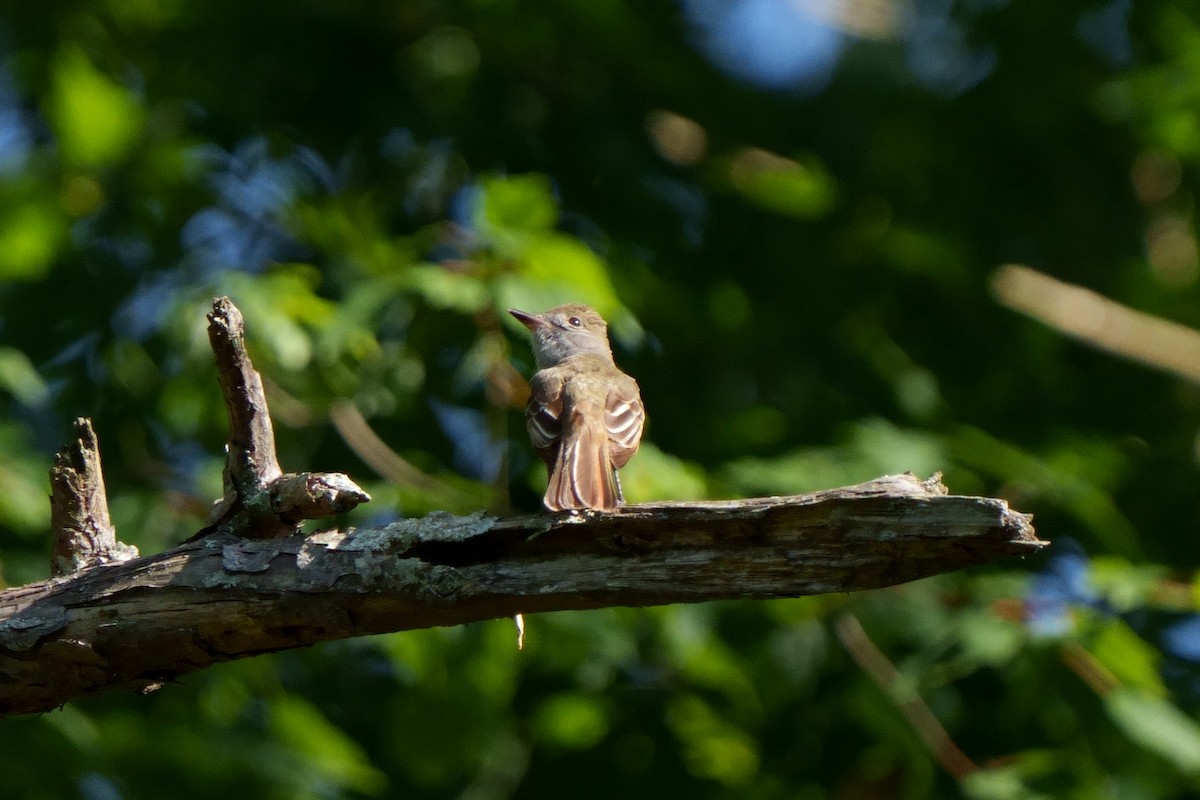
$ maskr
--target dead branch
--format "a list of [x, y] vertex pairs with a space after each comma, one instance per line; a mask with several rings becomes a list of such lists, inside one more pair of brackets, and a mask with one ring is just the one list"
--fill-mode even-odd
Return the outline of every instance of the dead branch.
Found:
[[615, 514], [538, 516], [498, 519], [479, 513], [462, 518], [440, 513], [379, 528], [328, 532], [268, 540], [250, 540], [223, 533], [154, 556], [0, 592], [0, 715], [44, 711], [85, 694], [118, 687], [147, 688], [218, 662], [341, 638], [507, 617], [519, 613], [745, 598], [787, 597], [878, 588], [1040, 549], [1029, 519], [999, 500], [948, 495], [941, 483], [902, 475], [815, 494], [733, 501], [639, 505]]
[[210, 343], [214, 353], [230, 426], [227, 449], [226, 478], [232, 482], [236, 490], [248, 492], [261, 487], [283, 474], [276, 457], [274, 437], [261, 377], [254, 368], [247, 352], [244, 340], [244, 321], [241, 313], [227, 296], [214, 299], [212, 312], [208, 315]]
[[305, 519], [316, 519], [347, 511], [370, 499], [369, 495], [341, 473], [284, 474], [277, 460], [274, 436], [261, 377], [254, 368], [246, 349], [242, 314], [227, 296], [214, 299], [212, 312], [208, 315], [210, 344], [213, 350], [230, 426], [224, 473], [224, 497], [214, 505], [210, 518], [213, 522], [194, 539], [218, 530], [249, 538], [275, 538], [296, 534]]
[[138, 556], [137, 548], [119, 542], [110, 518], [96, 435], [89, 419], [79, 418], [74, 421], [74, 441], [59, 451], [50, 472], [51, 494], [51, 525], [53, 540], [51, 563], [52, 573], [57, 576], [66, 575], [91, 566], [128, 560]]

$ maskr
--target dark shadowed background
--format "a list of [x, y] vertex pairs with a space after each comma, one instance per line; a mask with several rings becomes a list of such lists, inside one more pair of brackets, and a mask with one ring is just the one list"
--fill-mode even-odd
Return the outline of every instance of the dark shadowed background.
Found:
[[145, 697], [113, 694], [0, 724], [0, 795], [17, 798], [779, 798], [1189, 798], [1200, 789], [1200, 547], [1200, 290], [1195, 207], [1200, 164], [1200, 13], [1188, 2], [966, 0], [565, 0], [561, 2], [67, 0], [0, 5], [0, 587], [48, 576], [48, 467], [76, 415], [94, 417], [119, 536], [153, 554], [197, 531], [220, 487], [224, 413], [203, 326], [212, 295], [229, 294], [246, 314], [251, 352], [267, 383], [284, 468], [347, 471], [376, 499], [337, 524], [368, 524], [440, 510], [535, 511], [545, 479], [521, 423], [522, 378], [532, 371], [526, 333], [502, 310], [587, 301], [611, 320], [618, 363], [640, 381], [651, 421], [644, 447], [623, 477], [631, 501], [791, 493], [852, 483], [890, 472], [942, 473], [954, 493], [998, 495], [1035, 518], [1048, 555], [863, 595], [533, 616], [520, 653], [511, 620], [349, 641], [217, 667]]

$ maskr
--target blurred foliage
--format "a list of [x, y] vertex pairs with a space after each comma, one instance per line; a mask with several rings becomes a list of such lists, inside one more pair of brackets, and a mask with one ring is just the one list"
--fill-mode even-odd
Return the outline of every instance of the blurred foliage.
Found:
[[[610, 318], [619, 363], [640, 381], [651, 417], [646, 446], [622, 476], [631, 500], [726, 497], [827, 488], [898, 471], [943, 472], [952, 491], [1004, 497], [1056, 544], [1046, 556], [862, 595], [531, 616], [523, 652], [510, 620], [344, 642], [216, 667], [145, 697], [106, 695], [0, 724], [1, 795], [16, 797], [427, 797], [978, 798], [1188, 798], [1200, 792], [1200, 549], [1200, 388], [1085, 346], [1001, 306], [988, 287], [997, 264], [1020, 262], [1148, 313], [1200, 328], [1195, 196], [1200, 185], [1200, 17], [1191, 5], [1168, 0], [1052, 3], [732, 0], [519, 4], [504, 0], [326, 3], [67, 0], [0, 7], [0, 587], [47, 577], [47, 470], [75, 415], [95, 418], [117, 530], [146, 554], [170, 547], [200, 527], [219, 488], [225, 424], [203, 320], [213, 294], [230, 294], [246, 314], [252, 356], [266, 379], [284, 467], [348, 471], [376, 500], [339, 524], [371, 524], [435, 510], [535, 510], [546, 478], [523, 433], [523, 379], [533, 367], [525, 333], [503, 310], [587, 301]], [[862, 644], [845, 638], [854, 619], [896, 675], [881, 680]], [[939, 740], [966, 754], [957, 767]]]

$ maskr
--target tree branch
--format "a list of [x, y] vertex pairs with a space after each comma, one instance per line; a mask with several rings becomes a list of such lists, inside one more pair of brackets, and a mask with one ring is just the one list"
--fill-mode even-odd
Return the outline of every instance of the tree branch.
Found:
[[246, 349], [242, 314], [228, 297], [214, 298], [212, 312], [208, 314], [210, 343], [214, 353], [229, 423], [229, 438], [227, 443], [223, 498], [214, 505], [210, 517], [212, 524], [192, 538], [197, 539], [219, 530], [250, 538], [277, 538], [297, 533], [304, 519], [315, 519], [350, 510], [371, 497], [342, 473], [320, 473], [284, 474], [277, 460], [274, 436], [261, 376], [254, 368]]
[[109, 513], [97, 438], [89, 419], [79, 417], [74, 423], [75, 440], [58, 452], [50, 472], [51, 494], [51, 526], [53, 538], [51, 562], [52, 574], [62, 576], [95, 565], [129, 560], [138, 556], [138, 548], [118, 542]]
[[996, 499], [950, 496], [936, 478], [925, 483], [905, 474], [809, 495], [717, 502], [639, 505], [615, 514], [539, 515], [497, 520], [479, 513], [462, 518], [440, 513], [379, 528], [328, 532], [268, 540], [247, 540], [224, 532], [154, 556], [0, 592], [0, 715], [45, 711], [86, 693], [121, 687], [145, 689], [217, 662], [359, 635], [457, 624], [533, 612], [745, 598], [787, 597], [877, 588], [1040, 549], [1029, 518]]
[[274, 437], [261, 377], [254, 368], [244, 345], [244, 321], [241, 313], [228, 297], [214, 298], [212, 311], [208, 314], [210, 344], [213, 350], [230, 426], [226, 465], [227, 497], [230, 482], [239, 491], [247, 492], [265, 485], [282, 474], [276, 455]]

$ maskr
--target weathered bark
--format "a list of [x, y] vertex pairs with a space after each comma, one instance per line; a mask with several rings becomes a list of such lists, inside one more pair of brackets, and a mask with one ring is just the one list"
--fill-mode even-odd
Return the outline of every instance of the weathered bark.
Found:
[[236, 494], [254, 491], [282, 475], [276, 454], [274, 437], [261, 377], [254, 368], [247, 352], [244, 340], [244, 321], [240, 310], [225, 296], [213, 300], [213, 311], [208, 314], [210, 344], [213, 350], [230, 426], [225, 473], [226, 498]]
[[67, 575], [90, 566], [128, 560], [138, 556], [137, 548], [119, 542], [110, 517], [97, 440], [90, 419], [80, 418], [74, 421], [74, 440], [60, 450], [50, 471], [51, 497], [51, 528], [53, 539], [51, 561], [52, 573], [57, 576]]
[[212, 524], [193, 538], [198, 538], [217, 530], [250, 538], [276, 538], [297, 534], [304, 520], [320, 518], [347, 511], [370, 499], [369, 495], [341, 473], [320, 473], [284, 474], [277, 460], [274, 436], [261, 376], [254, 368], [244, 342], [244, 321], [240, 311], [227, 296], [214, 299], [208, 330], [229, 422], [229, 432], [224, 473], [224, 496], [214, 506], [210, 517]]
[[1027, 516], [1012, 511], [1001, 500], [947, 495], [937, 479], [924, 483], [907, 474], [810, 495], [717, 502], [640, 505], [616, 513], [499, 518], [439, 514], [382, 527], [256, 541], [221, 533], [157, 555], [0, 592], [0, 715], [44, 711], [84, 694], [122, 686], [143, 689], [221, 661], [359, 635], [456, 624], [533, 612], [742, 598], [786, 597], [877, 588], [1036, 550], [1041, 546]]

